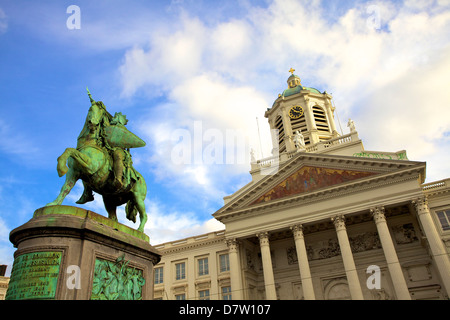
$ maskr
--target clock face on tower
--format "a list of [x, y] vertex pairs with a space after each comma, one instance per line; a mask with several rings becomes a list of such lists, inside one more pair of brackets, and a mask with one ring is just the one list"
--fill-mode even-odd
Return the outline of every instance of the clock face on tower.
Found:
[[295, 106], [293, 106], [289, 111], [289, 117], [292, 119], [297, 119], [301, 117], [303, 115], [304, 111], [302, 107], [297, 105]]

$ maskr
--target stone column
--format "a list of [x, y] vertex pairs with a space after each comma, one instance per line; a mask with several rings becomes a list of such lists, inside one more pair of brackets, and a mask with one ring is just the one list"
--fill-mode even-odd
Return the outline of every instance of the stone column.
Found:
[[303, 225], [296, 225], [291, 227], [294, 237], [299, 266], [303, 292], [305, 300], [315, 300], [315, 296], [313, 286], [306, 249], [303, 232]]
[[311, 145], [312, 145], [319, 142], [318, 131], [315, 121], [314, 115], [312, 110], [312, 106], [310, 103], [310, 99], [309, 97], [305, 95], [304, 97], [305, 101], [305, 106], [304, 110], [305, 114], [305, 118], [307, 125], [308, 132], [310, 133], [310, 141]]
[[261, 253], [263, 268], [264, 282], [265, 284], [266, 300], [276, 300], [277, 298], [273, 270], [271, 257], [268, 232], [263, 232], [256, 234], [260, 242]]
[[243, 294], [241, 276], [241, 269], [239, 260], [238, 249], [238, 241], [235, 239], [230, 239], [226, 241], [229, 251], [230, 275], [232, 298], [234, 300], [243, 300]]
[[404, 276], [403, 272], [396, 253], [395, 249], [387, 224], [384, 212], [384, 207], [378, 207], [372, 208], [370, 210], [376, 225], [378, 233], [391, 277], [394, 287], [396, 293], [397, 299], [402, 300], [411, 300], [411, 297]]
[[338, 215], [332, 219], [336, 229], [338, 240], [346, 274], [350, 292], [351, 296], [353, 300], [364, 300], [363, 295], [352, 253], [346, 229], [345, 223], [345, 219], [343, 215]]
[[433, 221], [428, 204], [426, 196], [419, 198], [412, 201], [416, 208], [417, 213], [424, 232], [430, 247], [431, 253], [435, 262], [441, 278], [443, 285], [447, 292], [447, 296], [450, 296], [450, 263], [449, 258], [443, 243]]
[[336, 130], [336, 125], [334, 119], [332, 108], [331, 100], [330, 99], [326, 99], [325, 102], [325, 108], [330, 126], [331, 131], [333, 135], [333, 138], [336, 138], [338, 135], [337, 128]]
[[284, 139], [287, 153], [288, 152], [295, 150], [295, 147], [293, 142], [291, 138], [293, 134], [290, 122], [290, 119], [287, 114], [288, 111], [284, 111], [282, 114], [282, 119], [284, 132], [285, 136]]

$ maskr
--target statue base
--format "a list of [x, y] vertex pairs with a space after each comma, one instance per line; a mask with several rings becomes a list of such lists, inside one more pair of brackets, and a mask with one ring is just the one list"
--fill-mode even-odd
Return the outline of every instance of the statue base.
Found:
[[10, 240], [17, 249], [14, 255], [14, 262], [6, 298], [8, 300], [39, 299], [76, 300], [153, 300], [153, 267], [160, 261], [161, 255], [149, 242], [149, 237], [143, 233], [111, 220], [94, 212], [71, 206], [50, 206], [41, 208], [35, 211], [32, 219], [23, 225], [11, 231]]

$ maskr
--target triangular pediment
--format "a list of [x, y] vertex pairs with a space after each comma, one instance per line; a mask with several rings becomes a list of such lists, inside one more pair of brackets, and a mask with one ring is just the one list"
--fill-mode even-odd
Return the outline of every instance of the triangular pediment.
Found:
[[412, 175], [419, 178], [419, 180], [424, 180], [425, 172], [425, 162], [398, 160], [370, 159], [347, 156], [299, 153], [289, 160], [279, 164], [279, 168], [272, 174], [266, 176], [259, 180], [250, 183], [234, 193], [223, 207], [212, 215], [218, 219], [227, 216], [236, 214], [240, 215], [250, 211], [258, 211], [266, 207], [289, 205], [296, 203], [302, 204], [308, 201], [320, 201], [320, 197], [338, 196], [343, 193], [355, 192], [370, 185], [375, 185], [398, 179], [404, 176]]
[[312, 191], [363, 178], [375, 175], [378, 172], [370, 172], [342, 169], [330, 168], [307, 166], [303, 166], [297, 171], [255, 200], [251, 204], [256, 204], [270, 201], [294, 195]]

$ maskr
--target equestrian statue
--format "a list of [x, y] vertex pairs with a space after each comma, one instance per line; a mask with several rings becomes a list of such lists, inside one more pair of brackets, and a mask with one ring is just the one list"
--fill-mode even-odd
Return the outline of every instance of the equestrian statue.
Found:
[[95, 101], [87, 88], [88, 95], [91, 103], [83, 129], [78, 137], [76, 149], [68, 147], [57, 160], [57, 171], [60, 177], [66, 174], [66, 179], [57, 198], [46, 206], [60, 205], [79, 179], [83, 181], [84, 190], [82, 195], [76, 203], [83, 204], [94, 200], [93, 191], [101, 195], [109, 218], [117, 222], [116, 207], [126, 203], [125, 211], [128, 219], [136, 223], [137, 212], [140, 218], [140, 224], [137, 230], [143, 232], [147, 217], [144, 201], [147, 193], [146, 183], [141, 174], [133, 168], [129, 148], [145, 147], [145, 142], [124, 127], [128, 121], [122, 113], [115, 113], [114, 117], [108, 112], [102, 101]]

